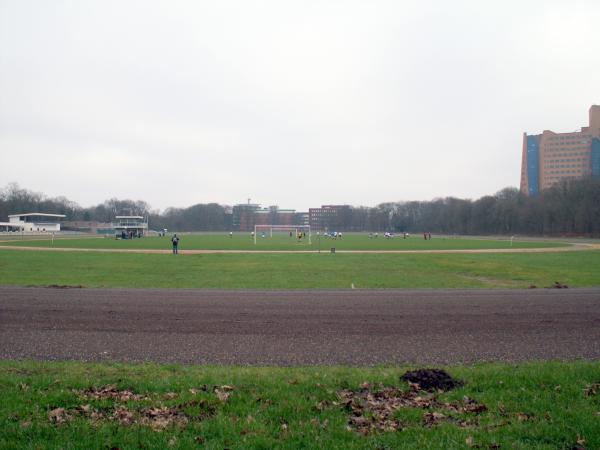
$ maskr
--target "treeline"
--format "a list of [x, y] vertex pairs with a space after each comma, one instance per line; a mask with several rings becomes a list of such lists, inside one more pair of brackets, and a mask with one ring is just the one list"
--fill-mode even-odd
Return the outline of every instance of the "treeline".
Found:
[[146, 215], [150, 213], [150, 207], [145, 201], [139, 201], [110, 199], [99, 205], [85, 208], [63, 196], [51, 198], [39, 193], [22, 188], [16, 183], [11, 183], [0, 192], [0, 221], [6, 221], [9, 214], [36, 212], [55, 214], [64, 214], [67, 221], [85, 221], [112, 222], [116, 214], [139, 215]]
[[150, 214], [150, 223], [152, 229], [161, 229], [166, 228], [170, 230], [191, 231], [230, 231], [232, 226], [232, 215], [228, 213], [226, 207], [215, 203], [208, 204], [199, 204], [186, 208], [168, 208], [161, 214], [156, 213]]
[[152, 210], [147, 202], [140, 200], [118, 199], [114, 198], [97, 205], [85, 208], [64, 197], [50, 198], [41, 193], [35, 192], [22, 188], [17, 183], [11, 183], [0, 191], [0, 221], [7, 221], [9, 214], [32, 212], [40, 212], [66, 215], [65, 221], [110, 223], [114, 221], [116, 215], [135, 215], [148, 217], [151, 229], [158, 230], [164, 228], [181, 231], [215, 231], [231, 229], [231, 214], [227, 214], [227, 207], [215, 203], [194, 205], [187, 208], [168, 208], [162, 213], [156, 210]]
[[[450, 197], [435, 199], [431, 201], [417, 201], [382, 203], [375, 207], [363, 207], [343, 206], [327, 226], [330, 230], [349, 231], [369, 231], [426, 232], [450, 234], [488, 234], [569, 235], [600, 236], [600, 180], [589, 178], [562, 182], [534, 197], [523, 196], [517, 188], [506, 188], [496, 193], [473, 200]], [[0, 221], [6, 221], [8, 214], [27, 212], [41, 212], [65, 214], [68, 221], [86, 221], [111, 222], [115, 215], [140, 215], [149, 217], [150, 229], [166, 228], [181, 231], [228, 231], [232, 229], [232, 216], [228, 207], [214, 203], [193, 205], [187, 208], [169, 208], [162, 212], [154, 210], [144, 201], [111, 199], [95, 206], [84, 208], [64, 197], [49, 198], [41, 194], [24, 189], [13, 183], [0, 191]]]
[[455, 234], [488, 235], [492, 234], [507, 235], [517, 234], [536, 235], [567, 235], [600, 236], [600, 180], [582, 179], [564, 182], [544, 191], [536, 197], [527, 197], [515, 188], [506, 188], [493, 195], [484, 196], [475, 201], [450, 197], [424, 202], [407, 202], [379, 205], [383, 212], [390, 211], [390, 228], [397, 231], [422, 232], [427, 231], [446, 234]]

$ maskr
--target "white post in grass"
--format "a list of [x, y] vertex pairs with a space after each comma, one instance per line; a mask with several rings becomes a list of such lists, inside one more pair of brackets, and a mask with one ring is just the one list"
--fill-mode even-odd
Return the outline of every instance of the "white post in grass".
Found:
[[513, 246], [513, 242], [514, 236], [515, 235], [511, 236], [510, 243], [511, 248]]

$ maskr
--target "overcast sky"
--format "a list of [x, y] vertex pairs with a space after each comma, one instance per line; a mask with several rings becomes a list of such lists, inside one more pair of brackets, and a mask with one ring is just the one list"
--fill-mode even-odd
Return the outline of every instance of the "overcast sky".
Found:
[[113, 197], [147, 200], [155, 209], [209, 202], [232, 204], [248, 201], [300, 210], [324, 204], [374, 205], [383, 201], [424, 200], [447, 196], [474, 198], [519, 184], [522, 132], [539, 133], [545, 128], [566, 133], [587, 125], [589, 106], [600, 101], [600, 1], [505, 0], [501, 1], [162, 1], [54, 1], [0, 0], [0, 188], [11, 182], [51, 196], [64, 195], [86, 207]]

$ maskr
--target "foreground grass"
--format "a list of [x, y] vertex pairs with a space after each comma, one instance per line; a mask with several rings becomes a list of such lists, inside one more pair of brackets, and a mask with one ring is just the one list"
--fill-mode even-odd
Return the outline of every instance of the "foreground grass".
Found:
[[[236, 233], [230, 238], [226, 234], [208, 233], [181, 235], [180, 248], [186, 249], [233, 250], [245, 250], [249, 251], [262, 250], [316, 250], [320, 248], [324, 250], [334, 247], [339, 250], [443, 250], [529, 248], [565, 247], [566, 243], [555, 241], [529, 241], [518, 238], [511, 243], [509, 239], [454, 238], [433, 236], [433, 240], [424, 240], [422, 236], [413, 236], [404, 240], [400, 235], [390, 240], [384, 237], [372, 238], [366, 233], [346, 233], [342, 239], [320, 238], [314, 235], [310, 245], [305, 238], [300, 242], [286, 234], [277, 233], [272, 237], [258, 238], [256, 246], [249, 233]], [[141, 239], [117, 240], [112, 237], [94, 238], [58, 238], [53, 241], [49, 238], [41, 239], [21, 240], [18, 236], [7, 242], [0, 242], [0, 245], [34, 246], [64, 248], [117, 249], [169, 249], [171, 244], [169, 237], [148, 237]]]
[[[435, 409], [408, 407], [397, 409], [393, 415], [401, 424], [402, 431], [374, 432], [364, 436], [349, 426], [349, 411], [338, 401], [337, 392], [343, 389], [357, 390], [363, 382], [408, 388], [398, 378], [406, 369], [392, 367], [370, 368], [246, 368], [142, 364], [138, 365], [61, 362], [20, 362], [2, 361], [0, 365], [0, 449], [45, 448], [129, 448], [286, 449], [309, 448], [344, 449], [449, 449], [470, 448], [571, 449], [579, 442], [583, 448], [600, 449], [600, 362], [549, 362], [518, 365], [482, 364], [447, 368], [451, 375], [465, 381], [464, 387], [437, 395], [441, 402], [460, 402], [467, 396], [487, 406], [484, 412], [455, 414], [452, 420], [444, 420], [432, 425], [425, 424], [424, 416]], [[188, 422], [156, 427], [137, 422], [127, 423], [116, 418], [115, 411], [139, 411], [185, 404]], [[141, 399], [82, 399], [82, 391], [115, 383], [117, 390], [127, 390], [145, 397]], [[99, 419], [77, 412], [77, 407], [99, 412]], [[51, 416], [62, 407], [67, 415], [59, 415], [59, 423]], [[228, 398], [219, 397], [219, 390], [230, 389]], [[458, 425], [459, 420], [465, 419], [469, 425]]]
[[559, 281], [573, 287], [585, 287], [600, 286], [600, 251], [522, 254], [249, 254], [218, 254], [196, 255], [87, 253], [0, 250], [0, 285], [81, 285], [88, 287], [207, 288], [224, 289], [285, 289], [350, 288], [353, 283], [356, 288], [527, 288], [532, 284], [543, 288]]

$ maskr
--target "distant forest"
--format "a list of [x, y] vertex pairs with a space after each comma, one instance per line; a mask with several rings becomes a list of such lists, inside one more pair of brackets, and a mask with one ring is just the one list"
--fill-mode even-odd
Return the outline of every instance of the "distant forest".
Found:
[[[526, 197], [513, 187], [505, 188], [493, 195], [487, 195], [475, 200], [448, 197], [425, 201], [407, 201], [382, 203], [374, 207], [354, 206], [349, 205], [343, 208], [330, 228], [342, 231], [389, 231], [426, 232], [450, 234], [505, 235], [517, 234], [536, 235], [576, 235], [600, 237], [600, 179], [587, 178], [562, 182], [534, 197]], [[17, 183], [10, 183], [0, 193], [0, 221], [6, 221], [9, 214], [29, 212], [39, 212], [65, 214], [68, 221], [87, 221], [112, 222], [115, 215], [141, 215], [149, 217], [150, 228], [156, 230], [163, 228], [179, 231], [230, 231], [232, 222], [230, 208], [216, 203], [198, 204], [185, 208], [168, 208], [162, 212], [153, 209], [144, 201], [112, 198], [96, 206], [83, 207], [65, 197], [50, 198], [42, 194], [22, 188]]]

